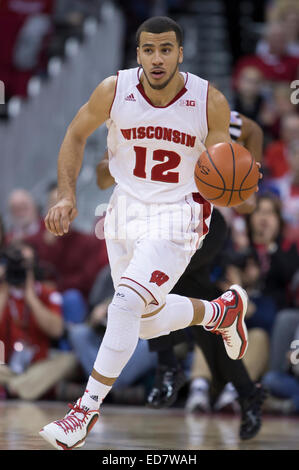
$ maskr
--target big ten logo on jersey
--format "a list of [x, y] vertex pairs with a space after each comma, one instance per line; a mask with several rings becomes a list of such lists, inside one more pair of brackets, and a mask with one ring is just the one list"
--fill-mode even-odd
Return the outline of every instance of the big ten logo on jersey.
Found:
[[186, 99], [182, 99], [179, 101], [179, 105], [182, 106], [191, 107], [195, 107], [196, 105], [196, 101], [194, 100]]
[[160, 286], [169, 280], [169, 276], [165, 274], [165, 273], [158, 270], [157, 270], [153, 272], [152, 271], [150, 282], [155, 283], [159, 286]]

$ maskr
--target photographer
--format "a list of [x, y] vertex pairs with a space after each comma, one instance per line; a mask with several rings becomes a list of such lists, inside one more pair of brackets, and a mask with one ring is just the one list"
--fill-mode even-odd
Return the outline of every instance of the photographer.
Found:
[[61, 294], [47, 287], [41, 282], [35, 280], [41, 276], [33, 248], [23, 242], [18, 242], [7, 247], [1, 258], [1, 269], [2, 277], [0, 285], [0, 340], [4, 343], [6, 365], [2, 365], [0, 369], [0, 385], [4, 385], [9, 395], [31, 400], [41, 397], [69, 372], [74, 369], [76, 362], [72, 353], [60, 353], [50, 357], [51, 340], [60, 338], [63, 332], [63, 321], [61, 311]]

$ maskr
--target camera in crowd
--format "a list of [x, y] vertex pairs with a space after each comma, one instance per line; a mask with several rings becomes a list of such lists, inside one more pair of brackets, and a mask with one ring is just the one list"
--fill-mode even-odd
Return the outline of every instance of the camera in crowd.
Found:
[[28, 271], [33, 271], [35, 278], [40, 278], [40, 271], [38, 267], [36, 258], [33, 250], [30, 246], [33, 256], [29, 258], [25, 257], [23, 251], [24, 248], [23, 245], [9, 245], [6, 249], [1, 256], [0, 262], [4, 267], [4, 280], [10, 285], [16, 287], [21, 287], [25, 284]]

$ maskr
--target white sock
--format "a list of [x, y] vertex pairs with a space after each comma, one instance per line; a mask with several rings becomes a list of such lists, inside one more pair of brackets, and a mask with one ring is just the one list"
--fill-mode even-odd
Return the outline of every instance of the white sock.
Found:
[[205, 311], [203, 321], [202, 319], [201, 325], [207, 326], [215, 326], [218, 320], [221, 313], [221, 310], [219, 306], [216, 302], [211, 302], [203, 300], [202, 299], [202, 303], [203, 303], [205, 307]]
[[[123, 286], [119, 286], [108, 309], [107, 325], [105, 334], [101, 343], [94, 365], [94, 370], [103, 377], [112, 378], [117, 378], [120, 374], [134, 352], [137, 344], [140, 326], [140, 318], [145, 308], [144, 302], [140, 296], [127, 287]], [[86, 391], [83, 396], [81, 404], [93, 409], [100, 406], [102, 402], [113, 386], [107, 386], [90, 376], [86, 387]]]
[[98, 409], [100, 406], [103, 400], [110, 391], [113, 386], [108, 386], [101, 383], [95, 379], [91, 376], [90, 376], [81, 402], [81, 406], [84, 406], [90, 409]]

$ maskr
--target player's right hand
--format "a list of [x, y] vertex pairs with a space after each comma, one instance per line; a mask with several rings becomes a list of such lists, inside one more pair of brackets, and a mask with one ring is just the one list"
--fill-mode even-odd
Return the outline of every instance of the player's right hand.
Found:
[[61, 236], [68, 232], [70, 224], [75, 218], [78, 214], [78, 212], [74, 201], [70, 199], [63, 198], [50, 208], [46, 217], [45, 218], [45, 224], [48, 231], [53, 234], [57, 236]]

